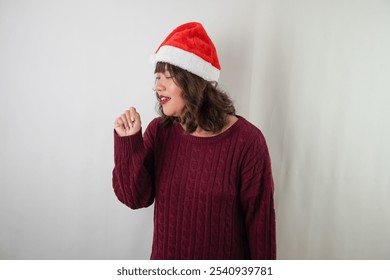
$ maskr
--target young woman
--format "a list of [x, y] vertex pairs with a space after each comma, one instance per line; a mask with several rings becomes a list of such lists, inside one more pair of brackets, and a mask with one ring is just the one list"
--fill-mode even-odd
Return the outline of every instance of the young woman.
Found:
[[115, 166], [113, 172], [113, 188], [119, 200], [132, 209], [147, 207], [154, 203], [154, 232], [151, 259], [276, 259], [275, 216], [273, 197], [274, 190], [270, 158], [265, 139], [261, 131], [242, 117], [235, 114], [235, 109], [230, 98], [217, 87], [220, 68], [215, 47], [201, 24], [192, 22], [177, 27], [161, 44], [154, 57], [156, 64], [155, 72], [156, 78], [155, 90], [159, 104], [160, 117], [153, 120], [142, 135], [141, 119], [135, 108], [131, 107], [116, 119], [114, 130], [114, 150]]

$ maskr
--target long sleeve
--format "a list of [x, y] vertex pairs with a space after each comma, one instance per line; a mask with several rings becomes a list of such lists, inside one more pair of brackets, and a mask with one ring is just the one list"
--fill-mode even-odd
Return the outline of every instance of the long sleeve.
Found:
[[154, 186], [153, 157], [153, 148], [154, 136], [152, 130], [154, 130], [155, 132], [156, 122], [152, 122], [146, 130], [144, 137], [142, 137], [142, 131], [141, 131], [134, 135], [125, 137], [118, 136], [114, 130], [114, 161], [115, 165], [112, 174], [112, 182], [115, 194], [120, 201], [132, 209], [136, 209], [150, 206], [153, 203], [155, 194]]
[[274, 189], [270, 158], [267, 146], [264, 138], [261, 134], [250, 146], [245, 158], [241, 175], [241, 183], [242, 181], [240, 196], [241, 204], [244, 212], [247, 235], [250, 251], [251, 259], [276, 259], [276, 249], [275, 218], [274, 201], [273, 197]]
[[114, 136], [115, 156], [115, 167], [113, 173], [113, 186], [118, 199], [132, 208], [148, 207], [154, 200], [154, 227], [151, 259], [276, 259], [275, 222], [275, 214], [273, 200], [273, 183], [270, 159], [265, 141], [261, 131], [240, 116], [235, 124], [224, 132], [212, 137], [198, 137], [184, 133], [182, 126], [178, 122], [164, 127], [157, 118], [150, 123], [143, 136], [141, 132], [129, 137]]

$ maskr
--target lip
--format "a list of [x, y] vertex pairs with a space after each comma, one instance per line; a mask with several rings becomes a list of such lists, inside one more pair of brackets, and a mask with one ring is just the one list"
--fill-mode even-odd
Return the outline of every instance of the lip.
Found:
[[171, 100], [171, 98], [166, 96], [161, 95], [159, 96], [160, 104], [163, 105], [164, 105]]

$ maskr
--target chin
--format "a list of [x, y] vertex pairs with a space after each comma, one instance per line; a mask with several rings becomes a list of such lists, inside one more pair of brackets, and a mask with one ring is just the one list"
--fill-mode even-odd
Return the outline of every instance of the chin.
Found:
[[166, 110], [163, 110], [164, 115], [168, 116], [169, 117], [178, 117], [181, 115], [174, 112]]
[[165, 110], [163, 110], [164, 115], [169, 117], [173, 117], [175, 115], [171, 114], [173, 113]]
[[170, 117], [179, 117], [179, 118], [183, 116], [185, 112], [184, 110], [182, 111], [174, 110], [170, 110], [166, 108], [165, 109], [164, 106], [162, 111], [165, 116]]

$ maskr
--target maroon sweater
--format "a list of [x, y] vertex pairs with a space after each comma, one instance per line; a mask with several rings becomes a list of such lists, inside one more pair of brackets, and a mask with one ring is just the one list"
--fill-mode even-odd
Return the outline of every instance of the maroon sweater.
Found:
[[274, 188], [269, 154], [265, 139], [260, 130], [241, 117], [226, 131], [214, 137], [197, 137], [186, 134], [180, 124], [174, 124], [168, 127], [162, 127], [158, 117], [149, 124], [143, 138], [141, 131], [133, 136], [119, 137], [114, 131], [114, 154], [115, 166], [113, 172], [113, 187], [116, 195], [121, 202], [133, 209], [148, 207], [154, 202], [154, 232], [151, 259], [276, 259], [275, 215], [273, 196]]

